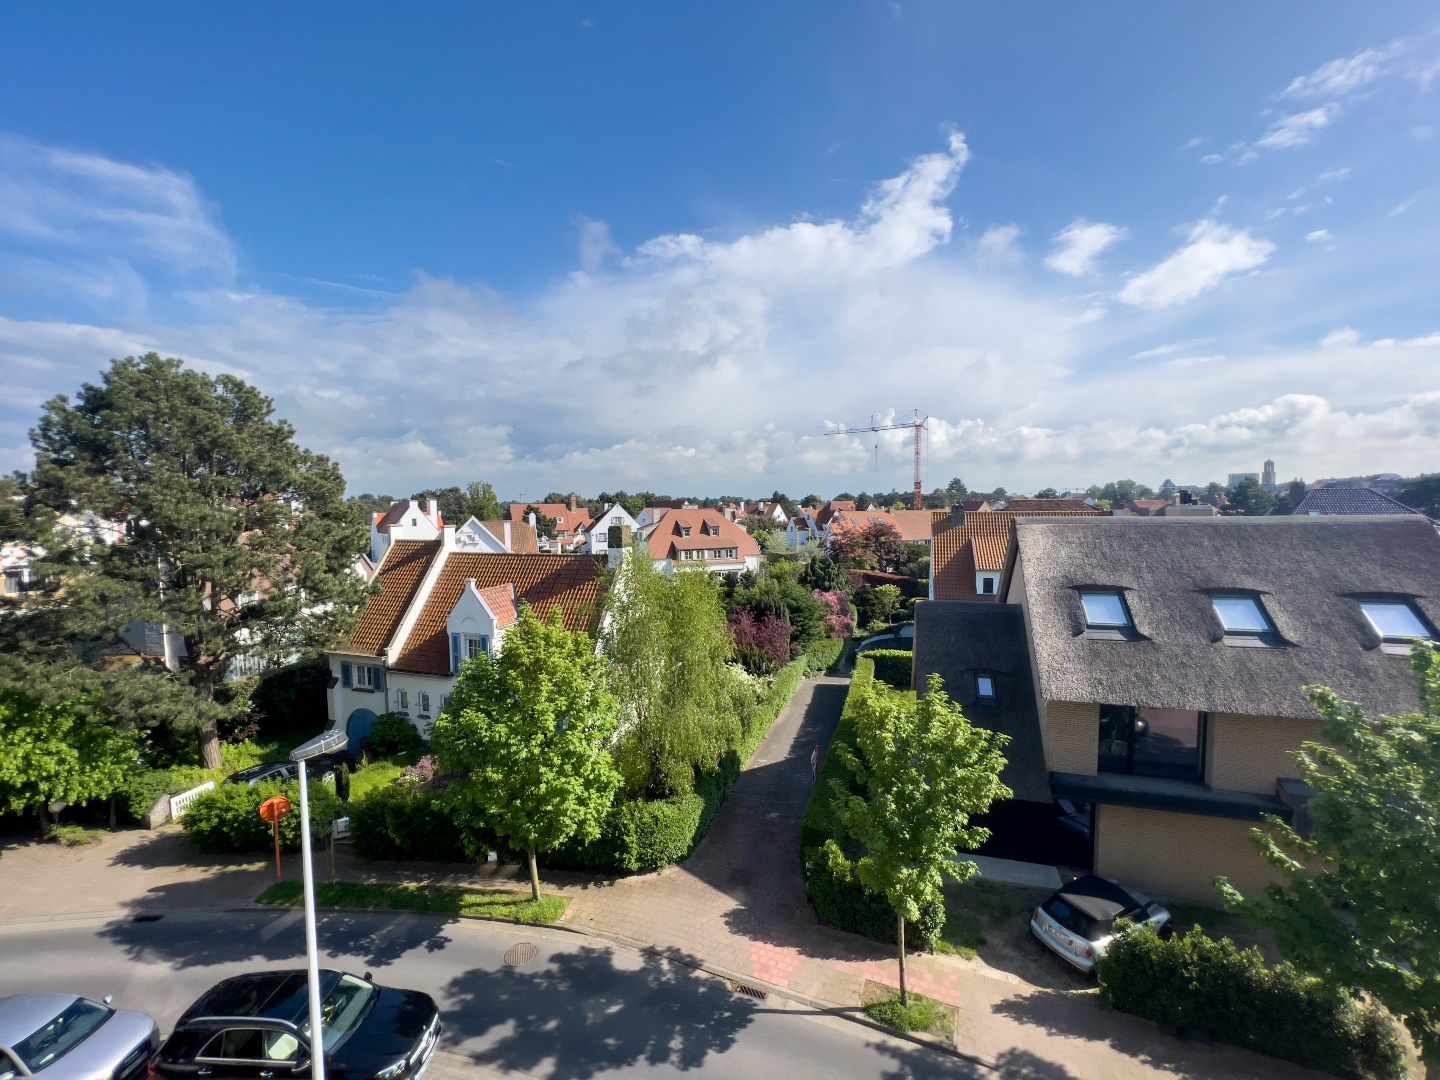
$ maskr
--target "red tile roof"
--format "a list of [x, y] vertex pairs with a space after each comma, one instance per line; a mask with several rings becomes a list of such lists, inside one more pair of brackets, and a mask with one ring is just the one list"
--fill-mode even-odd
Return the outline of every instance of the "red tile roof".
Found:
[[588, 530], [593, 524], [588, 508], [580, 505], [573, 511], [566, 503], [513, 503], [508, 505], [508, 516], [512, 522], [527, 522], [526, 513], [527, 509], [533, 506], [539, 513], [556, 521], [558, 531], [567, 534]]
[[518, 615], [515, 599], [515, 590], [513, 585], [507, 584], [477, 590], [487, 606], [493, 614], [498, 625], [502, 627], [509, 627], [517, 621]]
[[346, 646], [346, 651], [369, 655], [379, 655], [389, 643], [400, 623], [419, 585], [441, 547], [441, 541], [402, 541], [393, 541], [383, 556], [375, 578], [377, 589], [365, 606]]
[[929, 510], [918, 510], [908, 509], [892, 511], [893, 520], [903, 539], [908, 542], [931, 542], [933, 534], [933, 512]]
[[[510, 551], [516, 554], [539, 554], [538, 533], [527, 521], [510, 521], [511, 539]], [[498, 520], [479, 521], [482, 527], [500, 542], [504, 543], [506, 522]]]
[[[674, 559], [676, 551], [735, 548], [737, 560], [761, 554], [758, 542], [745, 530], [713, 509], [698, 508], [694, 509], [667, 509], [654, 527], [647, 541], [651, 559]], [[683, 534], [687, 528], [690, 532], [689, 537]]]
[[1039, 517], [1074, 517], [1103, 516], [1101, 511], [1087, 507], [1082, 510], [1037, 512], [992, 511], [966, 513], [963, 525], [938, 531], [934, 537], [931, 572], [936, 600], [973, 600], [979, 598], [976, 589], [976, 574], [982, 571], [997, 572], [1004, 569], [1013, 540], [1013, 522], [1016, 518]]
[[486, 591], [499, 587], [513, 586], [519, 603], [528, 603], [542, 619], [558, 608], [568, 630], [593, 630], [598, 621], [601, 582], [607, 561], [604, 556], [539, 554], [532, 555], [450, 552], [400, 655], [391, 662], [394, 669], [441, 676], [451, 673], [447, 621], [469, 580], [474, 579], [478, 590]]

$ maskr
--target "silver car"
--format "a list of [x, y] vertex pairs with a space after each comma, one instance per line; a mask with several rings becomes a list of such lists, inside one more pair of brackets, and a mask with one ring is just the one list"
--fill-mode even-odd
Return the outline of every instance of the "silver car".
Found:
[[46, 1080], [132, 1080], [144, 1076], [160, 1042], [156, 1023], [145, 1014], [111, 1009], [108, 996], [102, 1003], [68, 994], [28, 994], [0, 998], [0, 1080], [7, 1080], [39, 1074]]
[[1144, 894], [1099, 876], [1087, 874], [1065, 884], [1035, 910], [1030, 923], [1031, 930], [1040, 941], [1067, 962], [1083, 972], [1091, 972], [1116, 936], [1114, 923], [1122, 918], [1135, 925], [1149, 923], [1164, 937], [1173, 931], [1171, 913]]

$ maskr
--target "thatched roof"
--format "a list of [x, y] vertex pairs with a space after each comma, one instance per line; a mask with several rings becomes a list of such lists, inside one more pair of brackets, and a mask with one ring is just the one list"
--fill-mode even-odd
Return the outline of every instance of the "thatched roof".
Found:
[[[1051, 796], [1036, 706], [1022, 610], [1017, 606], [982, 602], [934, 601], [917, 604], [914, 667], [917, 689], [923, 694], [929, 675], [939, 674], [950, 697], [962, 706], [971, 723], [1010, 735], [1011, 741], [1004, 751], [1009, 762], [1002, 778], [1020, 800], [1048, 802]], [[976, 675], [983, 672], [993, 677], [997, 696], [992, 706], [977, 701]]]
[[[1048, 700], [1110, 703], [1305, 718], [1316, 715], [1302, 688], [1309, 683], [1326, 685], [1373, 710], [1395, 715], [1418, 708], [1407, 656], [1383, 645], [1361, 611], [1359, 598], [1379, 595], [1410, 599], [1432, 626], [1440, 625], [1440, 536], [1424, 517], [1409, 518], [1317, 517], [1215, 518], [1085, 518], [1019, 521], [1011, 572], [1021, 569], [1041, 693]], [[1276, 648], [1228, 645], [1211, 603], [1212, 594], [1229, 590], [1258, 593], [1281, 639]], [[1122, 589], [1135, 624], [1133, 639], [1087, 636], [1079, 593], [1086, 587]]]

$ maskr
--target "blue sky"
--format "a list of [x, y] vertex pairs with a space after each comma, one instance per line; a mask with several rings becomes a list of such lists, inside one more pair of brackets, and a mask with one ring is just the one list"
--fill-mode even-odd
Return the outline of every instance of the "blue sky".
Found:
[[0, 468], [28, 463], [27, 431], [47, 396], [73, 391], [114, 356], [149, 349], [246, 376], [275, 398], [307, 444], [339, 458], [354, 489], [393, 492], [488, 477], [507, 495], [616, 488], [759, 494], [907, 486], [904, 435], [887, 436], [875, 471], [869, 441], [823, 437], [827, 425], [918, 406], [932, 416], [926, 480], [1023, 489], [1115, 478], [1205, 480], [1276, 458], [1281, 476], [1440, 469], [1440, 19], [1429, 4], [925, 4], [901, 3], [742, 5], [331, 5], [6, 7], [0, 18], [8, 58], [0, 79]]

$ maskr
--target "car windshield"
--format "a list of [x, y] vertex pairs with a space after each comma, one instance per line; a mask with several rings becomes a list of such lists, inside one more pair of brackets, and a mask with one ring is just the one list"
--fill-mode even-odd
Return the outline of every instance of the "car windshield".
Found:
[[[347, 974], [342, 974], [339, 980], [324, 997], [322, 1004], [323, 1047], [327, 1052], [333, 1049], [357, 1026], [376, 994], [376, 988], [366, 981]], [[300, 1029], [308, 1038], [309, 1032], [308, 1010], [297, 1022]]]
[[31, 1072], [39, 1072], [63, 1056], [90, 1035], [106, 1021], [111, 1014], [111, 1009], [84, 999], [78, 999], [34, 1033], [14, 1044], [12, 1050], [21, 1063]]
[[1074, 907], [1059, 895], [1052, 897], [1043, 904], [1043, 910], [1058, 924], [1065, 929], [1088, 941], [1094, 941], [1109, 931], [1111, 923], [1107, 920], [1097, 920]]

